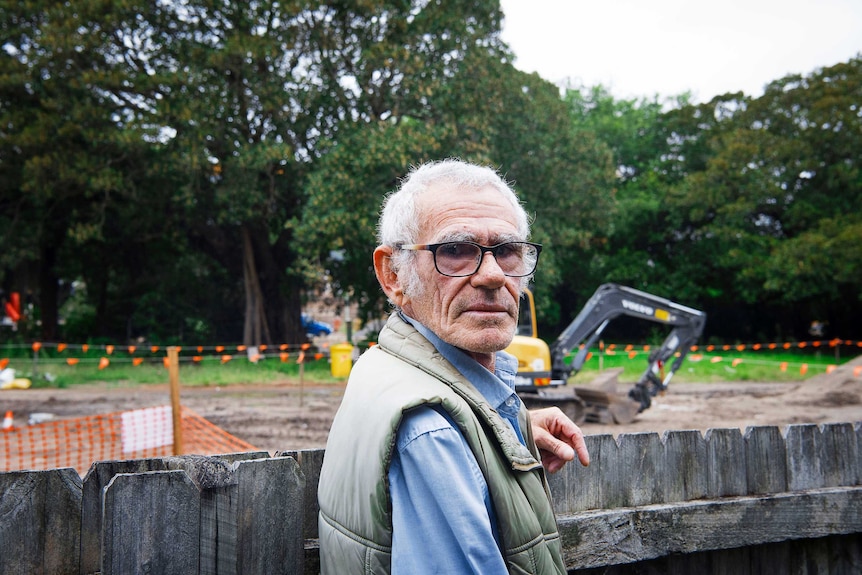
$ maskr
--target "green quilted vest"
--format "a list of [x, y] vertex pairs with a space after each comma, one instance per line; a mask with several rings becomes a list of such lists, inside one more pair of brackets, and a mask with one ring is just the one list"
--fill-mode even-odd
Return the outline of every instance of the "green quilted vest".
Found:
[[390, 574], [392, 530], [387, 474], [398, 426], [404, 411], [423, 404], [441, 405], [457, 424], [467, 441], [487, 482], [499, 525], [499, 531], [509, 572], [515, 574], [565, 574], [559, 535], [543, 468], [537, 458], [527, 412], [523, 408], [519, 416], [530, 450], [520, 443], [507, 423], [429, 342], [411, 326], [394, 314], [380, 333], [379, 344], [364, 354], [353, 367], [341, 406], [332, 425], [321, 471], [318, 493], [321, 571], [325, 575], [368, 574]]

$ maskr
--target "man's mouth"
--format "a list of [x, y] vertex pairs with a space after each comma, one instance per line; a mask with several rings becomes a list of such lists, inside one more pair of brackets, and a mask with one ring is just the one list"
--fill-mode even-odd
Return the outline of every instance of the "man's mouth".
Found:
[[489, 305], [475, 305], [470, 307], [465, 310], [469, 312], [490, 313], [509, 313], [505, 306]]
[[482, 303], [466, 306], [461, 313], [468, 316], [481, 317], [488, 319], [492, 318], [496, 321], [500, 321], [503, 317], [507, 318], [515, 316], [505, 305], [488, 303]]

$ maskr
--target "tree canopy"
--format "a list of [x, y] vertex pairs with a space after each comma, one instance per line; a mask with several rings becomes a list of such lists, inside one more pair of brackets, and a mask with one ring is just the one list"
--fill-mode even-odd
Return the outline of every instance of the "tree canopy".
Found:
[[731, 339], [804, 335], [810, 320], [827, 321], [837, 337], [854, 337], [862, 323], [861, 205], [862, 63], [859, 59], [772, 82], [760, 98], [728, 93], [704, 104], [691, 104], [686, 94], [665, 99], [619, 100], [602, 87], [560, 87], [511, 66], [512, 56], [498, 35], [502, 16], [498, 2], [405, 2], [374, 0], [357, 3], [280, 2], [71, 2], [61, 4], [39, 1], [0, 6], [4, 50], [0, 54], [0, 284], [4, 293], [21, 292], [32, 307], [18, 337], [65, 338], [145, 338], [168, 341], [225, 339], [251, 344], [301, 341], [300, 313], [307, 297], [323, 288], [358, 302], [365, 318], [379, 317], [387, 308], [370, 268], [379, 204], [414, 163], [453, 156], [492, 165], [510, 181], [534, 219], [533, 239], [545, 245], [535, 287], [540, 320], [548, 334], [569, 322], [598, 284], [615, 280], [708, 311], [707, 336]]

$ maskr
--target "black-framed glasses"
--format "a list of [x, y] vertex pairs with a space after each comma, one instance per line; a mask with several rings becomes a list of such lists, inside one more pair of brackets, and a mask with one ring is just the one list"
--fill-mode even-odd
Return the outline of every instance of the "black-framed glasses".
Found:
[[432, 251], [436, 270], [443, 275], [451, 277], [466, 277], [474, 274], [479, 270], [485, 253], [490, 252], [505, 275], [511, 277], [522, 277], [529, 276], [535, 271], [542, 245], [528, 242], [504, 242], [490, 247], [467, 241], [455, 241], [432, 244], [396, 244], [397, 249], [416, 251]]

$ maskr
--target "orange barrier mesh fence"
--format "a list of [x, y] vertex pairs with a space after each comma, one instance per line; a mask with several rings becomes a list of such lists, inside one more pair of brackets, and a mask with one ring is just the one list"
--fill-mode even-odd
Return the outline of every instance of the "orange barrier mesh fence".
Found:
[[[71, 467], [83, 476], [94, 461], [141, 459], [174, 455], [172, 407], [167, 405], [141, 409], [39, 423], [3, 429], [0, 433], [0, 472], [19, 470], [40, 470]], [[181, 407], [181, 417], [183, 453], [205, 455], [257, 451], [255, 447], [219, 428], [188, 408]]]

